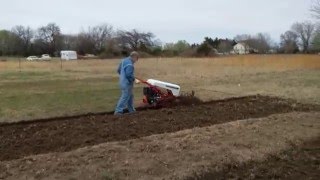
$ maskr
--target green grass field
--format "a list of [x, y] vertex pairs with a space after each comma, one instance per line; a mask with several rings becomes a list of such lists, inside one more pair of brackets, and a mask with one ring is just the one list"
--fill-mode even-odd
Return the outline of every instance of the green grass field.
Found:
[[[179, 58], [163, 59], [141, 59], [136, 68], [136, 75], [143, 78], [153, 78], [180, 84], [183, 91], [187, 91], [196, 90], [196, 95], [204, 100], [217, 99], [236, 96], [242, 96], [256, 94], [263, 94], [295, 99], [307, 103], [320, 103], [320, 56], [308, 56], [298, 55], [296, 56], [242, 56], [207, 59], [183, 59]], [[87, 113], [92, 112], [104, 112], [113, 110], [119, 96], [118, 79], [115, 71], [120, 60], [94, 60], [63, 62], [63, 68], [60, 70], [60, 61], [56, 60], [49, 62], [22, 62], [19, 69], [19, 61], [0, 62], [0, 122], [8, 122]], [[141, 101], [142, 91], [141, 85], [135, 87], [136, 105]]]

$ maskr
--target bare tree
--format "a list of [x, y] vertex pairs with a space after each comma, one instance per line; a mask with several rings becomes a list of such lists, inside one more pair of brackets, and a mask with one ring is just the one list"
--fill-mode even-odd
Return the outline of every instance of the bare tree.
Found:
[[219, 40], [218, 51], [224, 54], [229, 54], [233, 47], [232, 44], [233, 46], [233, 41], [226, 39], [221, 39]]
[[320, 19], [320, 0], [315, 0], [311, 8], [311, 10], [312, 14], [315, 18]]
[[62, 42], [62, 39], [60, 27], [54, 23], [50, 23], [46, 26], [40, 27], [38, 30], [38, 39], [42, 42], [45, 47], [42, 49], [45, 49], [49, 53], [53, 55], [60, 47]]
[[116, 38], [112, 38], [108, 40], [107, 39], [106, 45], [105, 54], [110, 57], [116, 57], [121, 55], [121, 50], [119, 46], [117, 45], [119, 44]]
[[20, 26], [16, 26], [12, 29], [12, 33], [15, 34], [18, 39], [18, 41], [16, 45], [19, 47], [17, 47], [20, 51], [21, 54], [22, 52], [25, 56], [28, 55], [29, 55], [29, 50], [31, 45], [31, 41], [34, 36], [34, 34], [33, 30], [29, 27]]
[[283, 51], [285, 53], [295, 53], [299, 51], [298, 44], [298, 37], [296, 33], [292, 31], [288, 31], [286, 32], [280, 36], [281, 41], [280, 46], [281, 51]]
[[155, 37], [153, 33], [149, 32], [145, 33], [144, 32], [140, 32], [134, 29], [135, 30], [129, 31], [119, 31], [117, 36], [121, 45], [124, 50], [135, 50], [137, 51], [142, 50], [146, 50], [143, 48], [149, 48], [153, 46], [154, 45], [153, 38]]
[[292, 25], [292, 31], [296, 33], [299, 38], [301, 42], [301, 45], [303, 49], [303, 53], [304, 51], [305, 53], [309, 51], [310, 43], [312, 36], [315, 30], [315, 24], [314, 24], [311, 22], [306, 21], [306, 22], [299, 23], [299, 22]]
[[71, 35], [65, 34], [63, 35], [62, 36], [62, 45], [63, 49], [70, 50], [76, 50], [77, 48], [77, 35]]
[[240, 34], [242, 35], [237, 35], [234, 39], [235, 41], [240, 42], [246, 41], [253, 38], [252, 37], [252, 36], [248, 34]]
[[85, 32], [80, 33], [77, 37], [77, 43], [76, 48], [79, 54], [84, 55], [87, 53], [93, 54], [96, 53], [95, 47], [95, 43], [94, 42], [90, 36], [89, 33]]
[[268, 52], [271, 48], [272, 41], [270, 35], [266, 33], [258, 33], [256, 36], [256, 41], [255, 48], [261, 53], [268, 53]]
[[187, 41], [183, 40], [179, 40], [178, 42], [174, 43], [167, 43], [165, 44], [163, 49], [168, 52], [171, 51], [175, 57], [176, 56], [177, 56], [185, 51], [190, 48], [190, 44]]
[[89, 27], [87, 31], [83, 30], [78, 36], [78, 39], [77, 48], [80, 54], [91, 53], [95, 54], [99, 54], [106, 50], [106, 46], [108, 41], [110, 41], [113, 37], [114, 33], [113, 28], [111, 25], [106, 24], [103, 24], [92, 27]]
[[15, 36], [12, 32], [5, 30], [0, 30], [0, 55], [16, 55], [17, 53], [15, 49]]
[[113, 28], [111, 25], [105, 24], [100, 25], [96, 26], [88, 29], [90, 30], [88, 31], [89, 37], [92, 41], [94, 45], [96, 53], [100, 53], [105, 50], [105, 46], [107, 42], [107, 41], [111, 39], [113, 35]]
[[[313, 50], [319, 51], [320, 49], [320, 22], [318, 22], [318, 26], [316, 32], [315, 31], [314, 36], [312, 42], [312, 46]], [[320, 0], [314, 0], [311, 8], [311, 12], [313, 16], [314, 17], [319, 20], [320, 20]]]
[[319, 25], [315, 32], [312, 40], [312, 47], [313, 51], [318, 51], [319, 53], [320, 49], [320, 27]]

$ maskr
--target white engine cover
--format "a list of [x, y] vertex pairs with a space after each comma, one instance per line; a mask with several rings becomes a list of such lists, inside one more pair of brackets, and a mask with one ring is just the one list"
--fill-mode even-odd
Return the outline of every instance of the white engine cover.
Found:
[[170, 90], [174, 96], [178, 97], [180, 94], [180, 86], [175, 84], [170, 83], [157, 80], [152, 79], [148, 79], [147, 82], [152, 85], [155, 86], [165, 89]]

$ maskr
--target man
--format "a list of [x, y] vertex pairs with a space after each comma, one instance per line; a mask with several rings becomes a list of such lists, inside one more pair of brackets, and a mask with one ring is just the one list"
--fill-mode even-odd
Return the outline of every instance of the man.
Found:
[[136, 63], [137, 62], [139, 58], [139, 54], [135, 51], [130, 54], [130, 56], [122, 60], [118, 68], [118, 73], [120, 77], [119, 80], [121, 91], [121, 96], [117, 104], [117, 106], [115, 110], [115, 115], [121, 115], [123, 114], [125, 109], [128, 108], [129, 113], [131, 113], [135, 112], [135, 109], [133, 103], [133, 97], [134, 99], [133, 92], [133, 85], [135, 80], [134, 73], [134, 63]]

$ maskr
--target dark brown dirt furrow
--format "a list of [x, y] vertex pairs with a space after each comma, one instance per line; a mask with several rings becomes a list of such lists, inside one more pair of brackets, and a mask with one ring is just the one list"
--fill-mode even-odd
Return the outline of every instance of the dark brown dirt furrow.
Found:
[[89, 146], [112, 141], [121, 141], [157, 134], [173, 132], [196, 127], [202, 127], [238, 120], [252, 118], [264, 117], [273, 114], [285, 113], [295, 111], [320, 111], [319, 106], [305, 105], [297, 103], [290, 100], [285, 100], [273, 97], [257, 96], [249, 96], [251, 97], [236, 98], [225, 100], [194, 104], [188, 103], [182, 106], [175, 106], [166, 109], [141, 111], [135, 114], [118, 117], [108, 114], [80, 116], [78, 117], [47, 121], [36, 121], [29, 123], [19, 123], [0, 125], [0, 161], [16, 159], [31, 155], [53, 152], [63, 152], [68, 151], [82, 147]]

